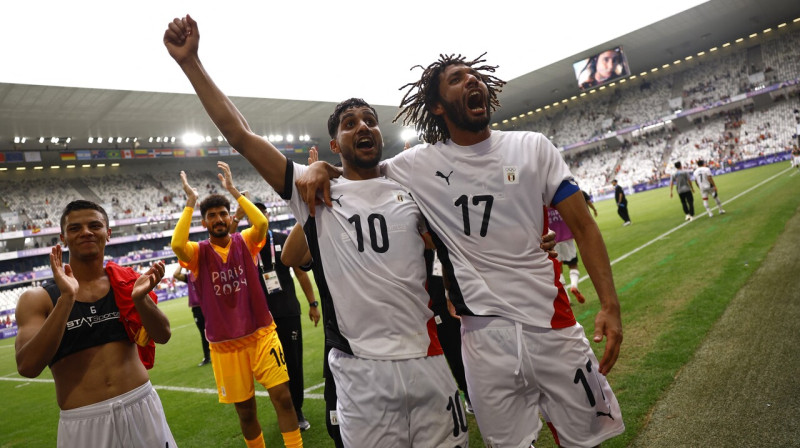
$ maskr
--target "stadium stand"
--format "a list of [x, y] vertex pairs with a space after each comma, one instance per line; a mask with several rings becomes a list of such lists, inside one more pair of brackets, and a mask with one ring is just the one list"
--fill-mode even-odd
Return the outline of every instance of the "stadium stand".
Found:
[[[615, 177], [626, 189], [645, 184], [659, 186], [672, 174], [674, 161], [681, 160], [688, 169], [699, 159], [708, 160], [710, 165], [721, 169], [758, 157], [787, 154], [797, 142], [797, 130], [800, 123], [800, 52], [800, 28], [790, 31], [777, 33], [756, 46], [723, 49], [657, 73], [636, 76], [561, 107], [548, 107], [540, 113], [528, 115], [498, 129], [534, 130], [543, 133], [564, 150], [564, 157], [582, 187], [601, 200], [611, 189], [609, 183]], [[18, 260], [0, 259], [0, 324], [12, 316], [19, 294], [28, 286], [50, 275], [45, 253], [57, 241], [59, 216], [65, 204], [80, 196], [103, 204], [113, 221], [114, 237], [131, 238], [109, 253], [122, 264], [136, 264], [151, 257], [169, 259], [168, 236], [185, 204], [178, 176], [179, 170], [186, 170], [202, 196], [221, 192], [212, 156], [201, 159], [157, 161], [110, 172], [68, 174], [56, 180], [41, 174], [28, 178], [0, 179], [0, 248], [3, 252], [26, 251]], [[252, 200], [264, 202], [280, 229], [290, 228], [294, 221], [284, 203], [249, 165], [236, 158], [229, 158], [240, 190], [250, 190]], [[197, 215], [193, 223], [193, 238], [204, 235]]]

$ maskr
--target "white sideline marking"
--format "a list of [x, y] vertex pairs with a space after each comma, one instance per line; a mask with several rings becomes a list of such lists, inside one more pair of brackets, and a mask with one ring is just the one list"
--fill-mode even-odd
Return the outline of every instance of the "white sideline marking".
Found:
[[[217, 395], [217, 389], [184, 387], [176, 386], [154, 385], [155, 390], [162, 390], [200, 394], [204, 394]], [[26, 383], [53, 383], [53, 379], [10, 378], [4, 377], [0, 377], [0, 381], [4, 381]], [[324, 399], [323, 394], [314, 394], [306, 393], [303, 398], [314, 399]], [[317, 389], [324, 386], [324, 382], [305, 389], [306, 392]], [[262, 397], [267, 397], [270, 395], [265, 391], [256, 391], [254, 395]]]
[[45, 379], [17, 378], [12, 378], [0, 377], [0, 381], [22, 382], [28, 382], [49, 383], [53, 383], [53, 379]]
[[[707, 212], [701, 212], [699, 217], [695, 217], [693, 221], [687, 221], [660, 235], [655, 238], [610, 262], [612, 266], [654, 243], [660, 240], [674, 232], [695, 221], [702, 218], [707, 218]], [[776, 178], [784, 174], [793, 168], [787, 168], [755, 185], [722, 203], [725, 205], [754, 190]], [[589, 279], [588, 274], [579, 278], [578, 283], [583, 281]]]

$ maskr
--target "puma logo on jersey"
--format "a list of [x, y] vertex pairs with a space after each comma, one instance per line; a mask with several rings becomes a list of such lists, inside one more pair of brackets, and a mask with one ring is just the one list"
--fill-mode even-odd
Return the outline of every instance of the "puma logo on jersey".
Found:
[[596, 415], [597, 417], [606, 416], [613, 420], [615, 420], [611, 413], [607, 413], [599, 411], [596, 411]]
[[453, 171], [451, 170], [449, 174], [445, 176], [441, 171], [436, 171], [435, 175], [444, 179], [447, 183], [447, 185], [450, 185], [449, 178], [452, 175]]
[[342, 206], [340, 200], [343, 195], [339, 195], [339, 197], [337, 198], [332, 198], [332, 201], [337, 203], [340, 207]]

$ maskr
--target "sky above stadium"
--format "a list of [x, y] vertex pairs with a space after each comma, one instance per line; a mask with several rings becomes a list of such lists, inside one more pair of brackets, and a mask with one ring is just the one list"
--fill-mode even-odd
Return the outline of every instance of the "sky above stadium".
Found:
[[168, 22], [189, 12], [197, 22], [201, 32], [200, 57], [209, 72], [227, 95], [238, 96], [339, 102], [342, 98], [357, 96], [373, 104], [398, 105], [403, 94], [397, 88], [417, 78], [420, 71], [408, 72], [413, 65], [432, 63], [440, 53], [459, 53], [472, 58], [486, 51], [489, 63], [500, 66], [496, 73], [501, 79], [510, 80], [705, 2], [701, 0], [672, 0], [668, 2], [643, 2], [639, 0], [618, 0], [614, 2], [567, 1], [405, 0], [401, 2], [316, 0], [268, 1], [145, 0], [122, 2], [104, 0], [1, 2], [0, 16], [0, 82], [162, 92], [191, 93], [191, 87], [161, 42]]

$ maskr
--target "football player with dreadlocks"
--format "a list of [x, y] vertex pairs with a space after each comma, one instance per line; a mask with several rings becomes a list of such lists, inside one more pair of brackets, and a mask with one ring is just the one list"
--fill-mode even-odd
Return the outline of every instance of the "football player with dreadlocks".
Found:
[[[471, 400], [481, 433], [488, 447], [527, 447], [541, 430], [540, 412], [544, 415], [559, 445], [590, 447], [625, 431], [619, 405], [605, 377], [618, 359], [622, 337], [620, 309], [605, 244], [597, 226], [589, 214], [583, 197], [559, 151], [540, 133], [492, 131], [489, 127], [491, 112], [500, 106], [497, 95], [505, 83], [493, 75], [496, 66], [483, 65], [482, 55], [472, 61], [460, 55], [444, 55], [424, 69], [420, 80], [403, 86], [406, 90], [397, 118], [405, 125], [413, 125], [424, 142], [382, 163], [386, 176], [407, 186], [426, 217], [450, 285], [449, 298], [462, 322], [462, 353]], [[562, 285], [558, 282], [559, 266], [537, 247], [547, 224], [545, 206], [556, 208], [572, 231], [602, 306], [595, 320], [594, 343], [607, 339], [602, 360], [598, 363], [582, 326], [577, 323]], [[308, 202], [325, 184], [332, 168], [321, 164], [298, 183]]]

